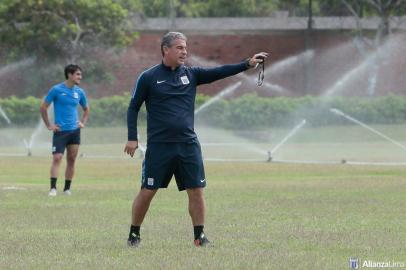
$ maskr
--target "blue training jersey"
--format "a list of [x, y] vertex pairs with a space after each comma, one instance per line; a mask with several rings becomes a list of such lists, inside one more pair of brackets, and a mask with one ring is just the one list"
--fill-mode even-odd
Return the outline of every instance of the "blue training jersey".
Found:
[[77, 107], [80, 104], [84, 109], [87, 108], [88, 104], [86, 96], [84, 90], [79, 87], [75, 84], [72, 88], [68, 88], [64, 82], [63, 82], [52, 87], [45, 98], [45, 102], [50, 105], [53, 101], [54, 108], [55, 124], [59, 126], [61, 131], [65, 131], [74, 130], [78, 128], [79, 117]]
[[213, 68], [189, 67], [182, 65], [173, 70], [162, 63], [151, 68], [143, 72], [137, 79], [127, 113], [128, 141], [138, 140], [137, 135], [137, 119], [139, 110], [143, 102], [145, 102], [147, 111], [147, 143], [175, 142], [186, 142], [194, 139], [197, 137], [194, 131], [194, 108], [196, 92], [196, 85], [205, 84], [237, 74], [248, 69], [246, 61], [237, 64], [225, 65]]

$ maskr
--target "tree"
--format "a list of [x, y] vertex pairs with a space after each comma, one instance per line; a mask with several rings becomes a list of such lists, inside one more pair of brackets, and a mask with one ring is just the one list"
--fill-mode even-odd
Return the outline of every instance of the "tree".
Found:
[[[277, 0], [277, 5], [278, 9], [282, 10], [286, 10], [289, 11], [290, 16], [294, 16], [303, 17], [308, 16], [308, 14], [309, 0], [279, 0], [278, 2]], [[319, 5], [318, 1], [313, 1], [312, 6], [312, 13], [316, 16], [319, 12]]]
[[2, 0], [0, 4], [0, 37], [2, 41], [2, 48], [9, 52], [7, 56], [12, 59], [22, 55], [30, 56], [35, 55], [39, 59], [48, 59], [63, 58], [68, 62], [74, 62], [85, 54], [89, 48], [109, 46], [124, 46], [130, 43], [134, 36], [131, 32], [130, 26], [127, 22], [128, 11], [120, 1], [108, 0], [22, 0], [18, 1], [12, 0]]
[[[370, 47], [374, 49], [378, 48], [381, 44], [389, 35], [391, 31], [389, 22], [391, 16], [405, 10], [406, 1], [404, 0], [341, 0], [342, 2], [354, 17], [356, 21], [356, 32], [355, 43], [359, 52], [366, 58], [367, 56], [367, 47]], [[374, 41], [371, 41], [363, 35], [363, 27], [360, 19], [366, 14], [371, 15], [379, 15], [380, 21], [375, 36]], [[369, 66], [368, 90], [367, 91], [369, 95], [373, 95], [375, 93], [376, 83], [380, 66], [380, 60], [375, 57]]]
[[171, 15], [177, 17], [244, 17], [265, 16], [269, 16], [277, 7], [277, 0], [194, 0], [151, 0], [149, 1], [141, 1], [141, 9], [146, 17], [171, 17]]
[[379, 16], [380, 20], [378, 28], [375, 37], [375, 46], [379, 46], [383, 39], [388, 36], [391, 31], [389, 21], [390, 17], [394, 15], [401, 10], [405, 10], [406, 0], [385, 0], [387, 1], [379, 0], [341, 0], [344, 5], [350, 12], [354, 17], [357, 22], [357, 33], [362, 36], [362, 25], [360, 20], [366, 13], [369, 15], [375, 15]]

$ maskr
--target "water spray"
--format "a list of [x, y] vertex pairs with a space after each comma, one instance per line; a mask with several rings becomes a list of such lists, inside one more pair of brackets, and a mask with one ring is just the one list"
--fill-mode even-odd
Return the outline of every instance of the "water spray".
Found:
[[[266, 72], [266, 74], [271, 74], [274, 72], [280, 72], [289, 67], [294, 65], [297, 60], [302, 58], [303, 54], [298, 56], [290, 57], [289, 61], [283, 60], [273, 64]], [[262, 86], [267, 87], [261, 89], [268, 90], [274, 92], [288, 92], [290, 91], [279, 85], [271, 83], [264, 81]], [[213, 67], [221, 64], [211, 61], [209, 61], [197, 56], [192, 56], [188, 58], [193, 62], [199, 64], [201, 63], [205, 65]], [[255, 80], [253, 78], [254, 74], [249, 76], [242, 72], [235, 75], [235, 77], [239, 78], [243, 83], [248, 83], [252, 84]], [[308, 53], [303, 55], [310, 55]]]
[[200, 111], [209, 106], [213, 103], [217, 101], [221, 98], [232, 93], [233, 92], [239, 87], [241, 86], [242, 82], [240, 81], [226, 88], [218, 94], [203, 104], [197, 109], [196, 109], [194, 113], [195, 115], [199, 113]]
[[355, 123], [378, 135], [379, 136], [392, 143], [406, 151], [406, 146], [395, 140], [376, 130], [362, 122], [350, 116], [335, 108], [330, 108], [330, 111]]
[[304, 52], [293, 56], [288, 57], [282, 60], [275, 63], [271, 66], [269, 68], [266, 72], [266, 75], [272, 75], [280, 73], [290, 68], [295, 66], [302, 61], [306, 61], [306, 62], [313, 58], [315, 54], [314, 50], [308, 50]]
[[11, 122], [11, 121], [8, 117], [4, 110], [0, 107], [0, 113], [2, 116], [10, 126]]
[[25, 139], [23, 139], [23, 142], [27, 151], [27, 156], [32, 156], [32, 150], [34, 143], [36, 139], [44, 128], [45, 128], [45, 126], [41, 118], [40, 119], [35, 129], [31, 135], [29, 141], [28, 141]]
[[289, 139], [306, 124], [306, 120], [304, 119], [296, 126], [280, 141], [274, 148], [269, 151], [268, 152], [268, 160], [269, 162], [272, 161], [272, 157], [278, 149], [284, 145], [288, 139]]
[[141, 157], [145, 157], [146, 150], [146, 146], [141, 145], [143, 144], [138, 143], [138, 149], [139, 149], [141, 153]]
[[27, 151], [27, 156], [31, 157], [32, 156], [31, 147], [29, 143], [28, 143], [26, 139], [23, 139], [23, 142]]
[[[375, 69], [377, 67], [373, 67], [377, 61], [381, 58], [385, 58], [384, 56], [386, 52], [393, 49], [393, 42], [387, 42], [386, 44], [379, 48], [374, 52], [367, 57], [358, 65], [346, 73], [329, 88], [324, 92], [323, 96], [326, 97], [331, 96], [335, 94], [344, 89], [346, 85], [354, 79], [359, 78], [360, 73], [364, 72], [370, 68], [371, 66]], [[373, 71], [375, 75], [369, 78], [369, 86], [376, 84], [377, 76], [377, 70]]]
[[146, 150], [146, 146], [143, 145], [139, 142], [140, 136], [138, 133], [138, 148], [140, 151], [140, 158], [144, 158], [145, 156]]
[[34, 63], [36, 59], [34, 58], [28, 58], [11, 64], [9, 64], [4, 67], [0, 68], [0, 76], [2, 76], [10, 72], [12, 72], [19, 69], [23, 67], [29, 66], [33, 64], [35, 64]]

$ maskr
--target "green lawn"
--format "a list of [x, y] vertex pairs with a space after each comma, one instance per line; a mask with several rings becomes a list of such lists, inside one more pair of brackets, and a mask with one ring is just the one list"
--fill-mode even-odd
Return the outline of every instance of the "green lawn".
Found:
[[[47, 198], [50, 157], [0, 157], [0, 269], [348, 269], [349, 257], [355, 257], [364, 260], [406, 262], [406, 176], [406, 167], [355, 166], [345, 165], [296, 165], [265, 163], [206, 163], [208, 186], [206, 190], [207, 212], [206, 232], [213, 244], [211, 248], [197, 249], [192, 244], [193, 233], [187, 208], [186, 194], [178, 192], [173, 182], [167, 190], [160, 191], [154, 200], [141, 230], [142, 243], [139, 249], [131, 249], [126, 246], [132, 200], [139, 188], [140, 159], [105, 159], [79, 158], [77, 166], [77, 176], [73, 185], [73, 195], [69, 197], [61, 195], [54, 198]], [[58, 180], [60, 189], [63, 181]]]

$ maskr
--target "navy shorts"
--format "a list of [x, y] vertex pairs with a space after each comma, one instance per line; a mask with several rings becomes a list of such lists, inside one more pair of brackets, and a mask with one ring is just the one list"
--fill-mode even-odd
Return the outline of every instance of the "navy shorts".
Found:
[[62, 131], [58, 131], [53, 133], [52, 150], [52, 154], [59, 153], [63, 154], [67, 145], [78, 144], [80, 144], [80, 129], [75, 129], [77, 130]]
[[166, 188], [174, 175], [175, 177], [178, 189], [180, 191], [191, 188], [202, 188], [206, 186], [205, 174], [200, 144], [196, 139], [190, 142], [160, 143], [150, 143], [147, 148], [142, 168], [141, 188], [153, 189]]

